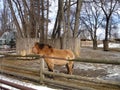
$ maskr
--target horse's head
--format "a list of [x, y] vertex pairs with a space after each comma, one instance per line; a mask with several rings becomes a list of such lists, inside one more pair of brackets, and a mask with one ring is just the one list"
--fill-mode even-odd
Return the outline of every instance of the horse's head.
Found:
[[37, 41], [32, 48], [32, 53], [37, 54], [39, 54], [39, 43]]
[[48, 55], [50, 52], [51, 54], [52, 48], [51, 46], [47, 44], [43, 44], [36, 42], [32, 48], [32, 52], [35, 54], [46, 55]]

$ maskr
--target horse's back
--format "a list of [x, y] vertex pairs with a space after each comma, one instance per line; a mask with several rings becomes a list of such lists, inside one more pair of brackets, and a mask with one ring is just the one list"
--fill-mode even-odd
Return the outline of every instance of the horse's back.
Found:
[[61, 58], [70, 59], [74, 59], [75, 58], [74, 54], [71, 50], [67, 49], [63, 50], [64, 49], [54, 49], [53, 52], [54, 56]]

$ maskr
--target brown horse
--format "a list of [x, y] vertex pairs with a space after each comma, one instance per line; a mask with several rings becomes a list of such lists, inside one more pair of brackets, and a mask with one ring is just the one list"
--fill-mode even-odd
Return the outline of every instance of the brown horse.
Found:
[[[37, 42], [36, 42], [32, 48], [32, 53], [41, 55], [42, 56], [46, 56], [46, 59], [45, 57], [44, 59], [48, 67], [49, 71], [53, 71], [54, 67], [54, 65], [66, 65], [67, 69], [69, 74], [72, 74], [73, 70], [73, 61], [68, 61], [75, 58], [75, 56], [71, 50], [64, 50], [53, 48], [49, 45], [47, 44], [41, 44]], [[47, 58], [48, 57], [56, 57], [54, 58]], [[60, 59], [54, 59], [56, 58], [62, 58]], [[67, 60], [64, 60], [65, 59]]]

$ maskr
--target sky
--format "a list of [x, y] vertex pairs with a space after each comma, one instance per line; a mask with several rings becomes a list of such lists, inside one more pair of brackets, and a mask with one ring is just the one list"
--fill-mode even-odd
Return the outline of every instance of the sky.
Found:
[[0, 10], [3, 6], [2, 0], [0, 0]]
[[51, 0], [50, 3], [51, 4], [50, 9], [49, 18], [51, 21], [49, 24], [48, 29], [49, 27], [49, 33], [52, 29], [53, 30], [54, 25], [56, 16], [57, 14], [58, 6], [57, 8], [58, 4], [58, 0]]

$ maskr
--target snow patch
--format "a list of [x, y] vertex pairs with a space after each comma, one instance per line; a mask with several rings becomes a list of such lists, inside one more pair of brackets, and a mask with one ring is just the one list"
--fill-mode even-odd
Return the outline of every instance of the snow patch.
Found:
[[[120, 48], [120, 44], [118, 43], [109, 43], [109, 48]], [[98, 47], [103, 47], [103, 44], [99, 44]]]
[[74, 69], [79, 69], [87, 71], [88, 70], [104, 70], [108, 73], [106, 74], [108, 75], [104, 76], [98, 78], [104, 79], [118, 81], [120, 81], [120, 66], [118, 65], [112, 65], [98, 64], [84, 63], [76, 63], [76, 66], [75, 64]]
[[82, 64], [78, 63], [78, 65], [76, 62], [76, 66], [75, 64], [74, 69], [78, 69], [89, 70], [89, 69], [96, 70], [96, 67], [91, 64], [87, 64], [86, 62], [86, 64]]
[[0, 57], [4, 57], [4, 55], [0, 55]]
[[[0, 79], [4, 80], [15, 83], [20, 85], [25, 86], [38, 90], [57, 90], [55, 89], [49, 88], [46, 86], [39, 85], [35, 85], [31, 83], [28, 83], [24, 82], [14, 79], [6, 77], [7, 76], [0, 75]], [[0, 85], [7, 88], [11, 90], [20, 90], [15, 88], [14, 88], [7, 85], [1, 84]]]

